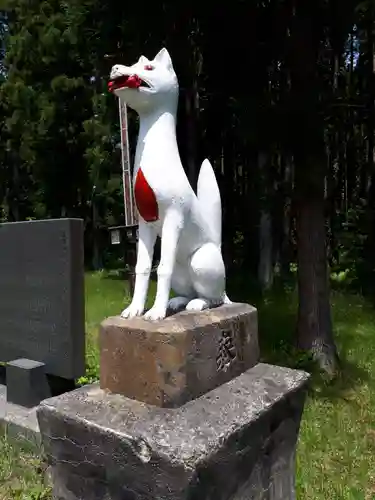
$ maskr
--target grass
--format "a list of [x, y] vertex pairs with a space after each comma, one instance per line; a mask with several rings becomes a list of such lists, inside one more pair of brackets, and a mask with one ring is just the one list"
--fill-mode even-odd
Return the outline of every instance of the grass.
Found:
[[[315, 379], [309, 393], [302, 422], [297, 455], [297, 498], [304, 500], [366, 500], [375, 499], [375, 308], [362, 297], [334, 291], [332, 298], [335, 332], [343, 368], [341, 376], [331, 384]], [[262, 298], [248, 295], [236, 285], [238, 296], [232, 291], [231, 298], [250, 302], [258, 306], [262, 361], [291, 366], [302, 366], [306, 360], [289, 347], [293, 333], [296, 302], [295, 292], [290, 291], [278, 292]], [[120, 313], [128, 298], [123, 279], [119, 274], [98, 273], [86, 275], [87, 376], [82, 382], [89, 381], [98, 375], [97, 329], [103, 318]], [[16, 451], [5, 439], [0, 441], [0, 500], [48, 500], [50, 492], [43, 490], [41, 462], [28, 453]]]
[[308, 401], [302, 423], [298, 453], [297, 482], [299, 497], [305, 499], [342, 499], [365, 500], [375, 499], [375, 317], [374, 309], [361, 298], [355, 296], [333, 295], [333, 308], [337, 341], [343, 364], [343, 375], [332, 385], [317, 384]]
[[47, 481], [45, 473], [46, 469], [45, 465], [40, 458], [33, 455], [32, 451], [27, 449], [18, 447], [14, 441], [10, 442], [6, 435], [0, 439], [0, 500], [46, 500], [51, 498], [51, 491]]
[[[297, 457], [297, 498], [305, 500], [335, 499], [366, 500], [375, 499], [375, 309], [361, 297], [336, 292], [332, 293], [332, 306], [336, 340], [342, 364], [342, 375], [332, 383], [325, 383], [320, 379], [314, 379], [309, 393], [301, 427]], [[259, 321], [263, 355], [266, 361], [281, 364], [292, 365], [299, 361], [295, 353], [291, 355], [288, 347], [288, 340], [293, 332], [296, 297], [291, 293], [268, 300], [259, 307], [260, 315]]]

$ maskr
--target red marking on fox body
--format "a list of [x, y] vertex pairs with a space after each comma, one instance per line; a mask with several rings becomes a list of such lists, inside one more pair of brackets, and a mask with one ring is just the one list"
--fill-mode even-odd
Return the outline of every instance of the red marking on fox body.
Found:
[[152, 222], [158, 220], [159, 217], [157, 200], [154, 192], [148, 183], [140, 167], [137, 173], [135, 185], [134, 189], [135, 199], [138, 210], [142, 218], [147, 222]]

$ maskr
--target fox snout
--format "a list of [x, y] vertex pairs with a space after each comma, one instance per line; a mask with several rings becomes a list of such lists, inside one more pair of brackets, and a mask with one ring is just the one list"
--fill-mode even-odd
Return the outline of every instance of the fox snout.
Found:
[[121, 65], [114, 65], [111, 70], [110, 74], [110, 78], [113, 79], [119, 76], [121, 76], [127, 74], [127, 69], [125, 66]]

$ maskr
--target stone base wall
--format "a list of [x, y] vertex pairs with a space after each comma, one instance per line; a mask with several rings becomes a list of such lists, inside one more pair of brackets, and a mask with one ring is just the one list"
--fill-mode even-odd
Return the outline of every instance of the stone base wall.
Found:
[[295, 454], [308, 377], [306, 373], [260, 363], [246, 372], [206, 394], [175, 409], [156, 407], [102, 390], [98, 385], [88, 386], [64, 395], [44, 401], [38, 409], [38, 418], [44, 446], [50, 463], [55, 500], [264, 500], [295, 500], [294, 482], [295, 466]]

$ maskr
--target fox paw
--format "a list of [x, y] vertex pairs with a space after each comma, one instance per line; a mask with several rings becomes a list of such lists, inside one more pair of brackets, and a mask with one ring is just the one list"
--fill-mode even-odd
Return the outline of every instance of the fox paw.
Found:
[[188, 302], [186, 309], [188, 311], [201, 311], [210, 307], [210, 303], [206, 300], [201, 298], [197, 298]]
[[156, 306], [154, 305], [150, 310], [145, 313], [144, 317], [146, 320], [155, 321], [163, 319], [166, 317], [166, 308], [164, 307]]
[[182, 310], [180, 309], [184, 309], [189, 302], [189, 299], [181, 296], [182, 297], [174, 297], [169, 300], [167, 309], [171, 311], [172, 312], [176, 312]]
[[126, 309], [125, 308], [121, 314], [121, 317], [127, 319], [140, 316], [143, 314], [144, 308], [142, 305], [136, 304], [131, 303]]

